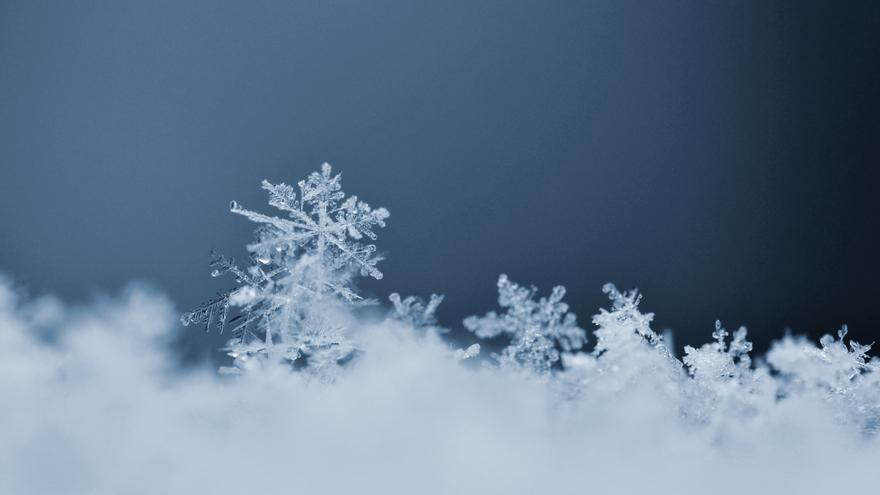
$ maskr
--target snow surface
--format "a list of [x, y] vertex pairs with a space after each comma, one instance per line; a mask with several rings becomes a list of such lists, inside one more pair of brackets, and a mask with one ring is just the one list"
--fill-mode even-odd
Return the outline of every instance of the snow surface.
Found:
[[740, 344], [727, 346], [719, 326], [715, 343], [688, 352], [697, 366], [691, 370], [666, 352], [626, 293], [596, 317], [599, 353], [563, 354], [566, 370], [541, 375], [462, 357], [432, 331], [414, 329], [399, 318], [379, 322], [353, 321], [350, 329], [363, 351], [331, 385], [282, 365], [261, 367], [227, 378], [206, 367], [180, 372], [168, 348], [168, 341], [180, 331], [176, 310], [164, 295], [140, 286], [82, 307], [69, 307], [50, 297], [26, 301], [4, 280], [0, 284], [0, 494], [181, 494], [338, 493], [379, 494], [537, 493], [838, 493], [867, 490], [880, 459], [875, 420], [876, 373], [862, 354], [830, 336], [820, 346], [789, 337], [768, 354], [775, 369], [743, 364]]

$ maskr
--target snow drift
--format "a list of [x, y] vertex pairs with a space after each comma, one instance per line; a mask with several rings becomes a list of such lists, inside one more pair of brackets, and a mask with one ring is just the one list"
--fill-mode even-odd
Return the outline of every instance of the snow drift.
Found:
[[167, 349], [167, 341], [181, 330], [172, 304], [160, 293], [138, 286], [83, 307], [68, 307], [53, 298], [25, 300], [5, 280], [0, 285], [0, 494], [354, 493], [742, 493], [746, 492], [825, 493], [860, 489], [861, 477], [877, 468], [880, 452], [876, 433], [878, 374], [859, 350], [829, 336], [820, 346], [792, 338], [783, 339], [767, 356], [773, 366], [746, 362], [741, 345], [725, 344], [720, 325], [715, 343], [689, 351], [693, 367], [676, 359], [646, 332], [644, 316], [626, 295], [595, 317], [598, 352], [563, 355], [568, 367], [542, 375], [521, 367], [464, 361], [434, 333], [397, 320], [352, 322], [352, 334], [363, 352], [328, 383], [284, 365], [262, 366], [237, 376], [221, 376], [211, 369], [180, 371]]

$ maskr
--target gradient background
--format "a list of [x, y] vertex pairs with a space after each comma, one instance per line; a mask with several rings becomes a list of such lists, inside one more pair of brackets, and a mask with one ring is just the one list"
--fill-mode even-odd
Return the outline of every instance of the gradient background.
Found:
[[[460, 328], [461, 317], [494, 309], [497, 273], [546, 290], [563, 283], [584, 327], [604, 299], [599, 289], [606, 280], [644, 291], [644, 309], [657, 312], [655, 329], [674, 328], [677, 346], [706, 342], [717, 317], [729, 327], [746, 324], [761, 350], [787, 327], [817, 336], [846, 322], [857, 339], [875, 341], [879, 270], [876, 252], [880, 142], [880, 2], [773, 2], [522, 1], [510, 2], [276, 2], [254, 1], [53, 2], [0, 0], [0, 269], [21, 277], [37, 292], [55, 292], [76, 300], [116, 290], [132, 279], [146, 280], [171, 295], [182, 310], [203, 301], [224, 283], [208, 276], [209, 249], [241, 256], [253, 225], [227, 212], [229, 199], [268, 212], [260, 179], [294, 182], [327, 160], [344, 173], [345, 190], [393, 213], [377, 245], [387, 253], [384, 280], [363, 286], [370, 295], [446, 293], [440, 316], [444, 324]], [[191, 356], [216, 346], [220, 339], [183, 329]]]

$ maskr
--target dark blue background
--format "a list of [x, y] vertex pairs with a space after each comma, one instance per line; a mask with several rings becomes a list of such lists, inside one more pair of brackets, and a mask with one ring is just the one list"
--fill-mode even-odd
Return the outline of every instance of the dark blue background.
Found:
[[[393, 213], [378, 245], [388, 253], [383, 281], [365, 285], [368, 292], [384, 299], [389, 292], [447, 294], [440, 316], [445, 324], [459, 327], [461, 317], [494, 308], [497, 273], [542, 288], [564, 283], [584, 326], [603, 299], [600, 288], [606, 280], [645, 291], [644, 308], [657, 312], [657, 328], [673, 327], [679, 344], [706, 341], [717, 316], [730, 326], [747, 324], [761, 347], [787, 327], [817, 335], [848, 321], [856, 338], [875, 340], [878, 268], [876, 253], [880, 72], [880, 18], [876, 2], [631, 2], [625, 1], [407, 2], [274, 2], [256, 1], [50, 2], [1, 0], [0, 5], [0, 269], [25, 277], [37, 291], [54, 291], [75, 299], [118, 288], [133, 277], [146, 280], [171, 294], [182, 309], [202, 301], [221, 284], [207, 275], [209, 249], [241, 254], [252, 226], [227, 212], [229, 199], [267, 210], [260, 179], [294, 182], [327, 160], [344, 172], [345, 189]], [[189, 345], [217, 343], [197, 334]]]

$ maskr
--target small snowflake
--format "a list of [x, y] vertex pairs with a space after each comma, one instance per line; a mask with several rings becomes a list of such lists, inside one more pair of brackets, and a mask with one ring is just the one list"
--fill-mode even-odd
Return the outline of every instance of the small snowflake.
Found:
[[422, 298], [411, 296], [402, 299], [398, 293], [392, 293], [389, 298], [393, 305], [394, 310], [392, 314], [392, 318], [411, 324], [414, 328], [435, 327], [437, 323], [435, 313], [437, 308], [444, 298], [444, 296], [436, 294], [431, 294], [430, 298], [426, 303]]
[[505, 334], [511, 338], [511, 343], [502, 353], [501, 358], [502, 362], [529, 367], [539, 374], [547, 373], [560, 358], [558, 347], [567, 352], [580, 348], [586, 341], [586, 332], [577, 326], [576, 317], [573, 313], [568, 313], [568, 305], [561, 301], [565, 294], [565, 288], [561, 286], [554, 287], [550, 296], [534, 300], [537, 291], [536, 287], [521, 287], [502, 274], [498, 281], [499, 305], [507, 310], [500, 315], [492, 311], [481, 317], [471, 316], [464, 320], [465, 327], [481, 338], [490, 338]]

